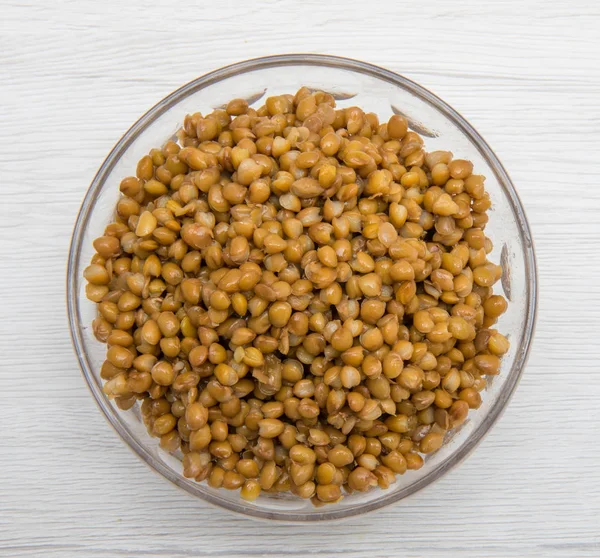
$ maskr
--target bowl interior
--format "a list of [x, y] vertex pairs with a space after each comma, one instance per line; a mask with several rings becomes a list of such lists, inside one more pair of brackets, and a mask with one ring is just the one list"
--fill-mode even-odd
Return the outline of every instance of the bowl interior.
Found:
[[[150, 466], [191, 494], [234, 511], [265, 518], [299, 521], [342, 518], [375, 509], [407, 496], [436, 479], [458, 462], [473, 448], [498, 417], [515, 387], [525, 362], [534, 324], [536, 299], [535, 263], [529, 229], [520, 203], [509, 178], [491, 150], [461, 116], [429, 92], [400, 76], [366, 64], [339, 58], [297, 55], [254, 60], [219, 70], [190, 83], [163, 100], [137, 122], [119, 142], [101, 167], [88, 192], [75, 228], [69, 264], [68, 293], [70, 321], [75, 346], [82, 369], [94, 395], [109, 421], [122, 437]], [[263, 496], [251, 503], [241, 501], [237, 491], [218, 490], [183, 478], [179, 459], [160, 450], [157, 439], [148, 436], [137, 407], [124, 413], [106, 399], [101, 390], [100, 368], [105, 356], [105, 346], [94, 338], [91, 326], [96, 305], [86, 300], [82, 273], [93, 254], [92, 242], [111, 220], [119, 194], [119, 182], [123, 177], [133, 174], [138, 160], [152, 148], [160, 146], [173, 137], [188, 113], [209, 111], [236, 97], [246, 98], [253, 106], [260, 106], [268, 96], [293, 92], [303, 85], [332, 93], [340, 107], [356, 105], [386, 120], [395, 112], [405, 115], [412, 128], [424, 137], [426, 150], [446, 149], [453, 151], [455, 157], [471, 159], [476, 173], [487, 175], [486, 186], [493, 203], [486, 232], [494, 242], [492, 260], [504, 266], [501, 290], [509, 301], [508, 311], [502, 316], [497, 327], [511, 339], [511, 349], [503, 359], [501, 374], [489, 381], [480, 409], [472, 413], [460, 429], [449, 434], [447, 443], [437, 452], [427, 457], [423, 468], [400, 476], [391, 488], [346, 496], [338, 505], [315, 509], [310, 502], [287, 496]]]

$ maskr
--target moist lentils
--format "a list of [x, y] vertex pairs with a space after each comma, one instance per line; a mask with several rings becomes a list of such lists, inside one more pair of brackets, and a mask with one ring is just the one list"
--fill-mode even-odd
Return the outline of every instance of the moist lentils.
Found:
[[423, 455], [439, 450], [448, 431], [463, 424], [470, 410], [479, 408], [487, 376], [498, 374], [509, 343], [493, 326], [508, 304], [492, 290], [502, 268], [487, 259], [493, 244], [485, 234], [490, 200], [481, 175], [473, 174], [473, 165], [447, 151], [426, 152], [422, 138], [397, 114], [385, 122], [357, 107], [337, 109], [332, 95], [303, 88], [294, 95], [272, 96], [257, 110], [240, 98], [228, 102], [226, 109], [188, 115], [175, 141], [153, 150], [139, 161], [135, 175], [122, 179], [115, 220], [94, 243], [96, 252], [85, 272], [87, 297], [99, 307], [93, 326], [96, 337], [109, 346], [101, 372], [105, 394], [124, 410], [140, 402], [144, 422], [166, 451], [183, 453], [183, 475], [216, 487], [240, 490], [242, 499], [253, 500], [262, 492], [291, 492], [318, 505], [340, 501], [344, 493], [389, 487], [399, 474], [423, 467]]

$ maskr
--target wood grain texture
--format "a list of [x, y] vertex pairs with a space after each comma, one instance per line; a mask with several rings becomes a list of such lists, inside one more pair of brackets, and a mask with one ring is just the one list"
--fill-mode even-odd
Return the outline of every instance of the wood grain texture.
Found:
[[[600, 65], [600, 8], [593, 1], [401, 2], [316, 1], [193, 2], [89, 1], [33, 2], [0, 1], [0, 255], [2, 314], [0, 329], [0, 557], [31, 557], [281, 557], [518, 556], [600, 556], [600, 340], [600, 187]], [[442, 480], [408, 500], [363, 518], [326, 526], [269, 525], [240, 518], [192, 499], [152, 473], [119, 440], [96, 408], [80, 374], [69, 340], [65, 310], [66, 257], [74, 220], [90, 179], [113, 144], [140, 114], [178, 86], [210, 70], [249, 57], [297, 51], [327, 53], [359, 58], [397, 71], [431, 89], [462, 113], [485, 137], [510, 172], [526, 208], [536, 242], [541, 290], [537, 333], [525, 375], [505, 415], [472, 456]]]

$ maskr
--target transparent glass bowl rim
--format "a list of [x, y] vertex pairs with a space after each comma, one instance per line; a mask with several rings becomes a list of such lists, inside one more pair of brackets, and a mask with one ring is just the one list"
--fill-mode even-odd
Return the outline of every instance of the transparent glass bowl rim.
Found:
[[[258, 518], [291, 522], [309, 522], [323, 520], [337, 520], [356, 515], [362, 515], [391, 504], [411, 495], [437, 480], [468, 456], [500, 417], [517, 385], [526, 363], [535, 327], [538, 293], [537, 269], [531, 232], [522, 204], [507, 173], [493, 151], [479, 134], [462, 116], [434, 94], [416, 83], [398, 74], [374, 65], [352, 59], [327, 55], [309, 54], [290, 54], [257, 58], [226, 66], [189, 82], [163, 99], [142, 116], [119, 140], [102, 164], [88, 189], [75, 224], [69, 255], [67, 275], [67, 306], [71, 337], [82, 373], [102, 413], [119, 435], [146, 464], [167, 479], [190, 494], [231, 511]], [[434, 106], [474, 143], [494, 172], [515, 213], [523, 243], [526, 274], [530, 281], [529, 288], [530, 298], [525, 322], [523, 346], [519, 350], [504, 389], [482, 422], [463, 446], [438, 467], [414, 483], [387, 495], [383, 492], [380, 498], [357, 508], [336, 510], [335, 506], [317, 509], [311, 514], [281, 514], [275, 510], [266, 510], [245, 505], [243, 501], [232, 502], [207, 493], [195, 492], [185, 483], [185, 479], [149, 453], [141, 441], [132, 436], [123, 426], [116, 410], [108, 403], [95, 378], [83, 346], [76, 277], [84, 233], [93, 205], [113, 167], [133, 142], [156, 119], [184, 98], [210, 85], [236, 75], [267, 68], [298, 65], [328, 67], [364, 74], [383, 80], [405, 90]]]

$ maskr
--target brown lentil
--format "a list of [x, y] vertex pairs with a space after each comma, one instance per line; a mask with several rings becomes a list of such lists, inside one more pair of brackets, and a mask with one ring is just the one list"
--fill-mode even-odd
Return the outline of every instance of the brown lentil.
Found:
[[87, 297], [98, 306], [93, 328], [96, 337], [109, 346], [101, 372], [105, 394], [126, 410], [140, 398], [142, 415], [149, 430], [167, 451], [183, 450], [183, 475], [216, 487], [239, 489], [242, 499], [253, 501], [263, 492], [290, 491], [319, 505], [339, 501], [343, 493], [390, 487], [396, 475], [423, 467], [423, 456], [442, 447], [446, 430], [460, 426], [481, 403], [487, 377], [501, 373], [501, 357], [509, 351], [508, 338], [492, 328], [508, 307], [504, 297], [492, 291], [503, 270], [487, 259], [493, 245], [484, 233], [490, 201], [482, 176], [473, 174], [473, 164], [446, 151], [425, 152], [423, 139], [410, 129], [407, 119], [395, 113], [386, 123], [354, 106], [337, 111], [331, 95], [303, 88], [295, 95], [270, 96], [263, 107], [253, 109], [245, 99], [232, 99], [223, 110], [187, 116], [175, 142], [153, 150], [139, 161], [134, 175], [123, 179], [114, 220], [93, 243], [96, 253], [84, 273]]

